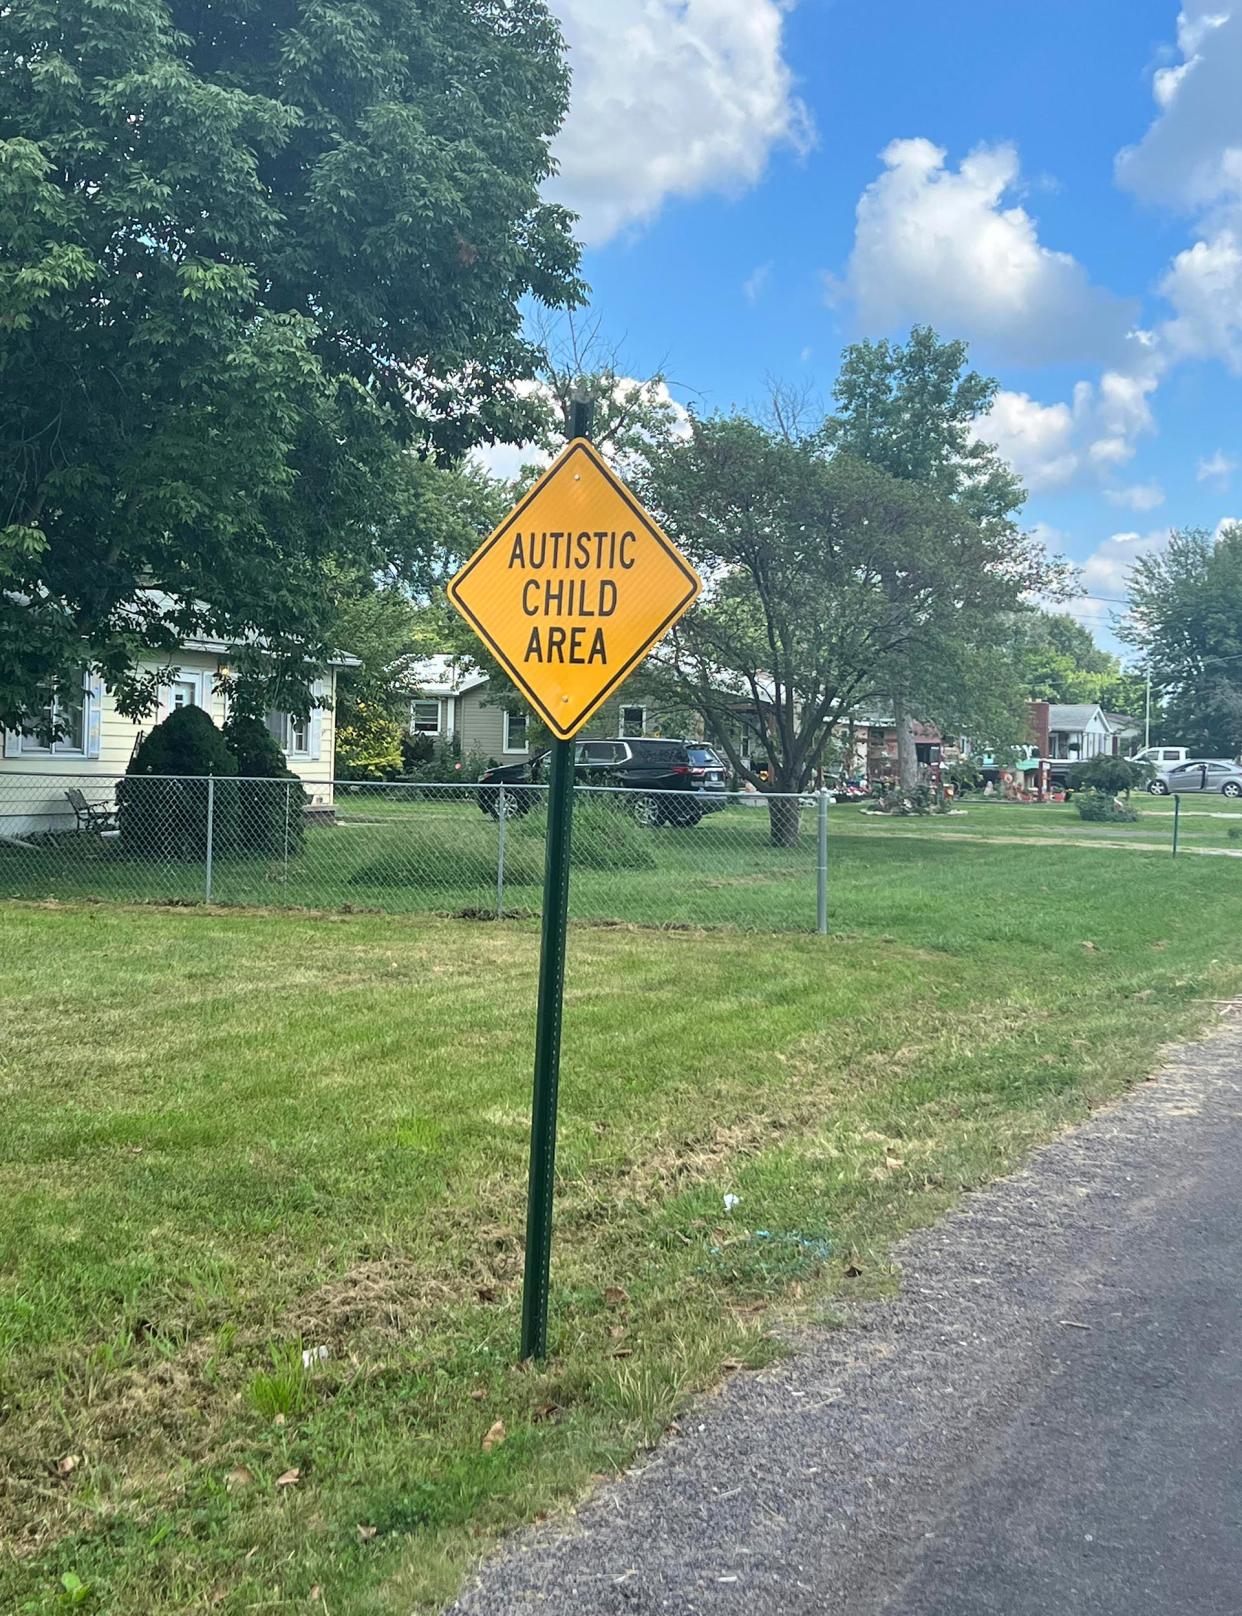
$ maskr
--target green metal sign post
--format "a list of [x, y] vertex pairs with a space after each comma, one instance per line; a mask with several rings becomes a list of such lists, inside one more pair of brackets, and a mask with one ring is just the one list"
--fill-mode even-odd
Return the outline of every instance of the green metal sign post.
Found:
[[[552, 739], [533, 1094], [521, 1347], [522, 1359], [543, 1358], [546, 1353], [559, 1074], [574, 784], [575, 737], [698, 597], [703, 586], [694, 569], [591, 444], [592, 408], [586, 401], [573, 402], [570, 441], [551, 466], [448, 582], [447, 598], [476, 632], [547, 726]], [[504, 783], [499, 786], [497, 914], [503, 909]]]
[[[521, 1358], [546, 1357], [560, 1055], [571, 848], [575, 742], [559, 739], [552, 741], [536, 1033], [522, 1321]], [[591, 405], [574, 402], [571, 437], [589, 439], [592, 421]]]

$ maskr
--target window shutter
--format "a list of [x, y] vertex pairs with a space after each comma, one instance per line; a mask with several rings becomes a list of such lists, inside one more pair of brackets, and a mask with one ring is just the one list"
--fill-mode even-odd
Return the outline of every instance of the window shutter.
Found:
[[4, 730], [3, 756], [7, 758], [21, 756], [21, 736], [19, 732], [14, 730]]
[[[319, 761], [321, 757], [323, 708], [314, 706], [309, 713], [308, 746], [309, 758], [313, 761]], [[322, 681], [316, 681], [312, 688], [312, 697], [319, 700], [323, 694]]]
[[85, 747], [85, 755], [89, 758], [99, 759], [101, 751], [101, 724], [104, 693], [103, 679], [88, 672], [84, 680], [87, 701]]

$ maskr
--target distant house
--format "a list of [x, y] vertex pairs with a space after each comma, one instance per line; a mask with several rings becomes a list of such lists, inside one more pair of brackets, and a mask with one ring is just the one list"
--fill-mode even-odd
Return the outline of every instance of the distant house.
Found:
[[[442, 743], [456, 743], [464, 757], [474, 753], [495, 763], [515, 763], [527, 759], [537, 747], [526, 707], [514, 703], [514, 711], [492, 692], [488, 676], [467, 658], [436, 654], [414, 665], [410, 671], [409, 729], [412, 736], [422, 735]], [[584, 729], [583, 734], [639, 737], [655, 731], [655, 714], [640, 692], [610, 699]]]
[[1031, 736], [1039, 756], [1061, 761], [1084, 761], [1100, 755], [1117, 755], [1130, 751], [1139, 731], [1137, 723], [1126, 715], [1108, 714], [1096, 703], [1064, 704], [1033, 701], [1029, 704]]
[[1105, 712], [1104, 716], [1112, 734], [1113, 743], [1112, 748], [1114, 755], [1130, 755], [1138, 744], [1142, 729], [1140, 722], [1136, 719], [1124, 714]]
[[[227, 669], [230, 647], [223, 641], [186, 638], [159, 691], [157, 709], [139, 722], [121, 715], [102, 679], [84, 670], [75, 671], [62, 683], [45, 710], [48, 726], [62, 729], [62, 738], [50, 742], [43, 736], [4, 730], [0, 759], [0, 836], [69, 829], [76, 823], [64, 793], [70, 789], [83, 790], [90, 800], [105, 800], [100, 788], [124, 773], [144, 734], [179, 706], [200, 706], [220, 725], [227, 716], [227, 700], [215, 683]], [[284, 751], [290, 769], [301, 778], [313, 803], [331, 803], [335, 748], [334, 706], [337, 668], [353, 664], [353, 658], [338, 657], [312, 688], [314, 699], [327, 701], [304, 718], [275, 710], [267, 715], [267, 724]]]

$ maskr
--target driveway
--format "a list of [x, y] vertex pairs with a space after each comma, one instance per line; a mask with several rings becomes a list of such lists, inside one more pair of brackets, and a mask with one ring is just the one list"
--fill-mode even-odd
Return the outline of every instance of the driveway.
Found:
[[1177, 1051], [1156, 1078], [1035, 1155], [1027, 1169], [969, 1198], [958, 1212], [898, 1248], [905, 1278], [899, 1299], [857, 1311], [845, 1328], [805, 1338], [796, 1356], [757, 1375], [738, 1375], [643, 1466], [601, 1492], [573, 1518], [514, 1538], [454, 1608], [464, 1616], [698, 1616], [825, 1616], [1237, 1616], [1242, 1609], [1242, 1004], [1209, 1040]]

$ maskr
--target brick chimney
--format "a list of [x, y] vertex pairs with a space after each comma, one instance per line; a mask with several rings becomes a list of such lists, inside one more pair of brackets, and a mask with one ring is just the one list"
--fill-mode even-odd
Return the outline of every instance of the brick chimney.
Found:
[[1032, 700], [1029, 704], [1029, 737], [1032, 743], [1036, 745], [1039, 757], [1048, 757], [1050, 753], [1050, 703]]

